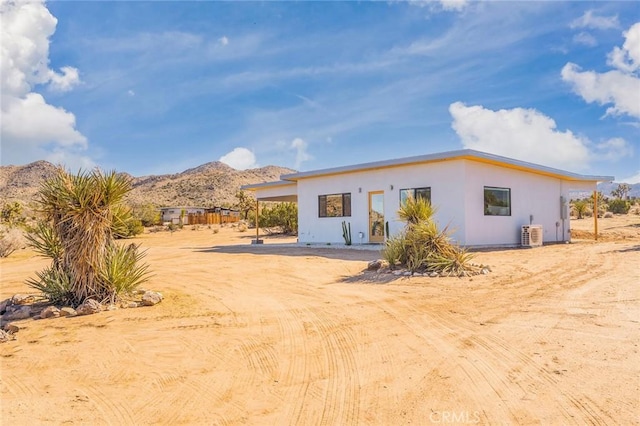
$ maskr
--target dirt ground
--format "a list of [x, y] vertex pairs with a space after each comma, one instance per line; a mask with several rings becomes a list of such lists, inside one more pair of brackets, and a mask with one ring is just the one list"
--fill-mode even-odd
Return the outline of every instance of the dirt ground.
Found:
[[[262, 247], [248, 245], [252, 235], [224, 227], [218, 234], [209, 229], [147, 234], [137, 239], [148, 250], [146, 259], [155, 275], [146, 287], [164, 293], [165, 301], [154, 307], [123, 309], [82, 317], [21, 321], [17, 340], [0, 345], [2, 424], [266, 424], [270, 425], [533, 424], [640, 424], [640, 303], [640, 215], [600, 220], [601, 241], [575, 239], [573, 243], [530, 249], [500, 249], [477, 252], [476, 261], [493, 266], [493, 273], [471, 278], [402, 278], [371, 280], [363, 271], [368, 261], [381, 256], [375, 251], [281, 246], [296, 239], [269, 238]], [[30, 291], [23, 282], [48, 263], [26, 249], [1, 260], [1, 298]], [[594, 221], [587, 219], [573, 222], [574, 236], [587, 237]]]

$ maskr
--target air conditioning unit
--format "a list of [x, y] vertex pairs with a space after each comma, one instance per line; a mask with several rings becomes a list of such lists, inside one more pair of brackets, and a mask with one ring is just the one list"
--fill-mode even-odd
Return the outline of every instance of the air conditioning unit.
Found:
[[521, 232], [521, 245], [524, 247], [535, 247], [542, 246], [543, 242], [543, 230], [541, 225], [523, 225]]

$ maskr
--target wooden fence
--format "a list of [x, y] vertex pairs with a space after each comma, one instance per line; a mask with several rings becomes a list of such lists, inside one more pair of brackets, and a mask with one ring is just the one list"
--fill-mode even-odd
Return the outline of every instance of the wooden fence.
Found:
[[201, 225], [222, 224], [238, 222], [239, 220], [239, 215], [233, 214], [224, 215], [220, 213], [205, 213], [201, 214], [188, 214], [186, 218], [187, 220], [185, 224], [188, 225]]

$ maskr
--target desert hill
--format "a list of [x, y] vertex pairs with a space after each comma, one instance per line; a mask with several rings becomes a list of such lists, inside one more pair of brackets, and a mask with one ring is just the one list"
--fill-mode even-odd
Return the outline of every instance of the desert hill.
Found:
[[[133, 188], [128, 197], [129, 201], [132, 205], [152, 204], [159, 207], [166, 206], [212, 206], [233, 205], [236, 201], [235, 195], [241, 185], [277, 180], [281, 175], [296, 172], [290, 169], [276, 166], [268, 166], [254, 169], [238, 170], [218, 161], [212, 162], [175, 174], [132, 177]], [[0, 204], [11, 201], [19, 201], [25, 206], [33, 201], [43, 179], [53, 176], [55, 169], [54, 165], [45, 161], [38, 161], [22, 166], [0, 166]]]

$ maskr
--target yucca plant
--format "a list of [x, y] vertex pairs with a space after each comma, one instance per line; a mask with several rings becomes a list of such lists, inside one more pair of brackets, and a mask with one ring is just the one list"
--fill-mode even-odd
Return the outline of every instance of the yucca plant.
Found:
[[[114, 300], [121, 291], [140, 284], [147, 279], [146, 267], [136, 266], [142, 256], [135, 250], [127, 256], [113, 253], [119, 253], [114, 238], [122, 229], [129, 219], [130, 209], [122, 207], [124, 198], [131, 188], [130, 179], [114, 172], [104, 173], [98, 170], [72, 175], [60, 167], [54, 176], [43, 183], [37, 196], [38, 209], [44, 215], [46, 224], [39, 225], [30, 239], [31, 245], [41, 254], [53, 259], [53, 268], [38, 275], [40, 286], [34, 284], [38, 281], [32, 280], [28, 284], [39, 290], [54, 288], [68, 276], [70, 303], [77, 305], [90, 298], [99, 301]], [[113, 262], [118, 263], [114, 270]]]
[[464, 276], [479, 273], [479, 269], [470, 262], [473, 256], [452, 242], [450, 235], [451, 231], [446, 227], [441, 230], [433, 219], [436, 209], [425, 199], [416, 199], [409, 197], [398, 211], [399, 218], [407, 222], [403, 232], [389, 239], [383, 251], [383, 256], [392, 267], [399, 264], [412, 272], [424, 271], [437, 272], [446, 275]]

